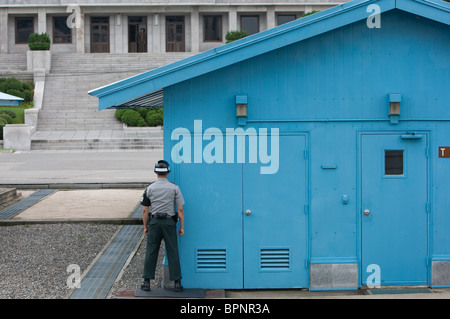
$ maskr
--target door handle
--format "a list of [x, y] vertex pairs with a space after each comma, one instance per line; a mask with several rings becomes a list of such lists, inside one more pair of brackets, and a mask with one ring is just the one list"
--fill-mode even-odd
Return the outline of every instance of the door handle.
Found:
[[252, 213], [250, 209], [247, 209], [245, 212], [246, 216], [250, 216]]
[[370, 214], [370, 210], [369, 209], [365, 209], [363, 213], [364, 213], [365, 216], [368, 216]]

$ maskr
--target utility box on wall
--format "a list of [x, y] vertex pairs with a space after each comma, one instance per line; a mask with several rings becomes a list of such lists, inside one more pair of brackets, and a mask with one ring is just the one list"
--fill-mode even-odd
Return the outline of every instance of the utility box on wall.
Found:
[[450, 64], [447, 54], [450, 50], [450, 5], [440, 0], [378, 0], [369, 3], [380, 8], [380, 28], [370, 25], [367, 1], [355, 1], [318, 13], [91, 92], [100, 98], [100, 110], [152, 93], [148, 89], [164, 89], [164, 156], [174, 167], [169, 177], [180, 186], [186, 201], [185, 235], [179, 240], [184, 287], [245, 289], [262, 288], [307, 288], [312, 290], [357, 289], [362, 286], [411, 285], [450, 287], [450, 217], [447, 213], [450, 166], [448, 158], [440, 155], [450, 136], [449, 82]]

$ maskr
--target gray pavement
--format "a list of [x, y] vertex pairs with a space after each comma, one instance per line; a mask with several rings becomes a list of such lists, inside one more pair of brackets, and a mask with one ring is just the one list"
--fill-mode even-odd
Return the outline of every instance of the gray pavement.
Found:
[[53, 151], [41, 152], [43, 151], [15, 152], [0, 152], [0, 187], [14, 186], [19, 188], [31, 185], [37, 185], [43, 188], [47, 185], [58, 184], [113, 184], [148, 183], [154, 180], [155, 176], [152, 170], [155, 162], [162, 158], [163, 154], [162, 150], [141, 150], [139, 151], [85, 151], [81, 152]]

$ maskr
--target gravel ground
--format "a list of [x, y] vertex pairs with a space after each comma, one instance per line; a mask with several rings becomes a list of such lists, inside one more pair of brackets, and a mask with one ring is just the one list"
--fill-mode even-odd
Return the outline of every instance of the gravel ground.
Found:
[[[67, 272], [67, 267], [72, 264], [79, 265], [82, 274], [119, 229], [120, 225], [88, 224], [36, 224], [32, 225], [0, 227], [0, 299], [64, 299], [69, 291], [67, 284], [67, 279], [73, 272]], [[121, 279], [112, 287], [110, 294], [114, 296], [115, 292], [122, 288], [138, 288], [142, 282], [142, 274], [147, 240], [146, 236], [142, 241], [134, 256], [121, 275]], [[155, 279], [151, 281], [151, 287], [161, 287], [163, 276], [162, 260], [164, 255], [164, 244], [162, 244]]]
[[67, 273], [67, 267], [72, 264], [79, 265], [82, 274], [121, 226], [115, 225], [85, 224], [36, 224], [32, 225], [0, 227], [0, 299], [63, 299], [69, 291], [67, 284], [67, 278], [74, 272]]

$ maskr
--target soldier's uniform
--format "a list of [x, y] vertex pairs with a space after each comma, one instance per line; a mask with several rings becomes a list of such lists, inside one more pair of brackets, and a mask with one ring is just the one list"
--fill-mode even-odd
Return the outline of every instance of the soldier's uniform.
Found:
[[143, 276], [144, 279], [154, 279], [159, 249], [160, 249], [161, 240], [164, 239], [169, 269], [169, 279], [176, 282], [181, 280], [181, 271], [178, 251], [177, 236], [177, 216], [175, 212], [175, 205], [178, 207], [184, 205], [184, 200], [180, 188], [175, 184], [170, 182], [164, 177], [159, 177], [156, 181], [147, 187], [142, 197], [141, 205], [149, 207], [150, 219], [147, 240], [147, 244]]

